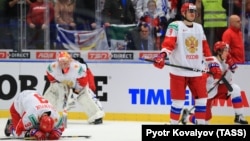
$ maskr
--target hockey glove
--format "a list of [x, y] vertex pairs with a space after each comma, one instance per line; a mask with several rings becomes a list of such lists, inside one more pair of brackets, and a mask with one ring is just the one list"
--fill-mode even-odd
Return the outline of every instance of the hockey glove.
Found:
[[208, 66], [211, 73], [212, 72], [214, 80], [215, 79], [220, 79], [222, 75], [222, 72], [220, 68], [218, 63], [214, 62], [212, 64], [211, 62]]
[[61, 129], [55, 129], [51, 131], [48, 137], [48, 140], [57, 140], [61, 137], [62, 133]]
[[226, 60], [226, 64], [230, 65], [229, 66], [229, 69], [233, 72], [237, 69], [237, 65], [233, 60], [230, 54], [229, 53]]
[[158, 54], [158, 56], [154, 58], [154, 66], [157, 68], [162, 69], [164, 67], [165, 63], [165, 59], [167, 55], [165, 52], [160, 52], [162, 53]]
[[25, 137], [33, 137], [37, 140], [46, 140], [46, 136], [44, 132], [43, 134], [43, 132], [38, 130], [39, 129], [32, 129], [30, 130], [25, 133]]

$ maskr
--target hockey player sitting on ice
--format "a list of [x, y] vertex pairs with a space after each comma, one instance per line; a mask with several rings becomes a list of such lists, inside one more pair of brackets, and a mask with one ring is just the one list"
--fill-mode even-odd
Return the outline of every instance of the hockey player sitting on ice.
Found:
[[[241, 94], [241, 90], [239, 86], [231, 81], [233, 72], [236, 70], [237, 66], [233, 61], [229, 53], [229, 46], [225, 42], [219, 41], [214, 44], [214, 52], [216, 56], [210, 57], [211, 58], [206, 58], [207, 68], [208, 66], [209, 71], [213, 73], [213, 75], [208, 75], [207, 82], [208, 99], [207, 103], [206, 116], [206, 123], [208, 124], [209, 121], [212, 117], [212, 108], [213, 100], [218, 99], [222, 99], [226, 100], [231, 97], [232, 104], [235, 112], [235, 116], [234, 123], [237, 124], [248, 124], [248, 121], [245, 120], [243, 116], [243, 106]], [[193, 116], [188, 109], [184, 109], [182, 115], [181, 122], [185, 125], [188, 121], [195, 124], [196, 120], [194, 116]], [[217, 83], [224, 73], [226, 73], [225, 76], [226, 80], [230, 83], [233, 89], [234, 90], [230, 92], [223, 82], [221, 82]], [[211, 63], [214, 62], [216, 63]]]
[[105, 114], [103, 110], [102, 106], [100, 102], [96, 97], [96, 95], [90, 87], [91, 82], [89, 82], [91, 76], [88, 75], [87, 66], [84, 64], [82, 64], [75, 60], [66, 52], [62, 51], [63, 52], [59, 52], [57, 60], [48, 65], [47, 72], [47, 77], [50, 82], [49, 88], [45, 91], [44, 96], [47, 99], [56, 107], [60, 110], [64, 106], [64, 112], [72, 108], [72, 103], [78, 102], [82, 107], [85, 111], [88, 117], [88, 123], [93, 124], [100, 124], [103, 122], [103, 118]]
[[34, 90], [25, 90], [16, 96], [16, 98], [10, 108], [11, 119], [8, 119], [5, 129], [5, 135], [8, 136], [12, 135], [15, 137], [22, 137], [30, 139], [43, 140], [58, 140], [61, 136], [64, 129], [62, 118], [60, 118], [60, 115], [53, 106], [53, 105], [48, 102], [40, 93]]

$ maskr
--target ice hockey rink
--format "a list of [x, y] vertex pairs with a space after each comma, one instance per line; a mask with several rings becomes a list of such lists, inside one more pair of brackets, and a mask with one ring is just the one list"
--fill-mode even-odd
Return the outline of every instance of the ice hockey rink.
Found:
[[[90, 125], [84, 120], [68, 120], [68, 125], [64, 132], [63, 131], [63, 136], [80, 136], [87, 135], [91, 136], [91, 137], [87, 139], [82, 137], [70, 137], [72, 138], [64, 137], [59, 140], [78, 140], [85, 141], [83, 140], [90, 141], [141, 141], [141, 125], [144, 124], [162, 124], [164, 123], [154, 122], [143, 122], [123, 121], [104, 121], [103, 124], [97, 125]], [[3, 138], [7, 138], [4, 133], [4, 130], [7, 120], [6, 118], [1, 118], [0, 121], [1, 126], [0, 127], [1, 132], [0, 135], [0, 140], [12, 140], [10, 141], [19, 140], [21, 139], [11, 139], [10, 135], [9, 139], [5, 139]]]

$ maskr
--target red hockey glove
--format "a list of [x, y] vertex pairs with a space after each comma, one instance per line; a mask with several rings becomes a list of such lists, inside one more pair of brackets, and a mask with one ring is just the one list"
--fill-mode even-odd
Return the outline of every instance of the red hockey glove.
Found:
[[164, 67], [165, 63], [165, 59], [167, 55], [165, 52], [161, 52], [163, 53], [158, 54], [158, 56], [154, 58], [154, 66], [160, 69], [162, 69]]
[[62, 130], [60, 129], [55, 129], [51, 131], [48, 137], [48, 140], [57, 140], [61, 137], [62, 133]]
[[222, 72], [220, 68], [218, 63], [214, 62], [212, 64], [211, 62], [208, 66], [211, 73], [212, 72], [214, 80], [215, 79], [220, 79], [222, 75]]
[[229, 65], [229, 69], [233, 72], [237, 69], [237, 65], [233, 60], [230, 54], [227, 56], [226, 63], [227, 64]]
[[25, 137], [35, 137], [36, 140], [46, 140], [46, 136], [44, 132], [43, 134], [43, 132], [38, 130], [39, 129], [32, 129], [28, 131], [27, 131], [25, 135]]

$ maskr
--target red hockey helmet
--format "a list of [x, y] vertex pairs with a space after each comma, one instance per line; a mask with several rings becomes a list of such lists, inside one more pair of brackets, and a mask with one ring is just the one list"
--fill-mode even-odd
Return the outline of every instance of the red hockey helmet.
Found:
[[187, 2], [183, 4], [181, 8], [181, 12], [184, 12], [188, 10], [192, 11], [196, 11], [196, 7], [193, 3], [189, 3]]
[[[72, 57], [71, 56], [68, 52], [64, 51], [60, 51], [62, 52], [59, 52], [58, 57], [59, 66], [63, 69], [65, 69], [69, 68], [70, 64], [71, 60], [72, 62]], [[66, 70], [65, 71], [66, 73]]]
[[40, 119], [40, 124], [39, 129], [44, 132], [47, 133], [51, 132], [53, 130], [54, 126], [54, 122], [53, 118], [47, 115], [43, 115]]
[[68, 61], [72, 58], [70, 54], [69, 53], [65, 51], [60, 51], [62, 52], [59, 52], [58, 56], [58, 60], [61, 61], [61, 60]]
[[222, 41], [218, 41], [214, 44], [214, 48], [213, 49], [216, 54], [218, 51], [222, 51], [226, 49], [230, 49], [229, 48], [228, 44]]

